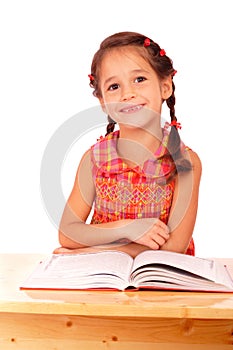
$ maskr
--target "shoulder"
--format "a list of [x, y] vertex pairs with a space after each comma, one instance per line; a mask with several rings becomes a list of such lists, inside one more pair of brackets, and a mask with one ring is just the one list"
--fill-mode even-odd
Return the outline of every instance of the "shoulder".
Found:
[[102, 145], [107, 143], [112, 140], [117, 140], [119, 137], [119, 130], [112, 132], [104, 136], [100, 136], [97, 140], [98, 141], [94, 143], [90, 148], [91, 150], [102, 146]]
[[186, 158], [192, 165], [193, 171], [194, 171], [201, 174], [202, 170], [202, 165], [201, 160], [198, 154], [188, 146], [181, 141], [180, 148], [184, 158]]
[[91, 151], [89, 148], [82, 156], [79, 163], [76, 173], [76, 181], [80, 175], [81, 174], [85, 172], [88, 173], [91, 168]]
[[199, 177], [201, 176], [202, 170], [202, 164], [201, 160], [199, 156], [196, 152], [189, 148], [190, 149], [187, 149], [185, 153], [187, 157], [191, 163], [192, 164], [193, 172]]
[[192, 150], [193, 149], [189, 149], [186, 151], [189, 157], [191, 162], [192, 162], [192, 164], [197, 166], [200, 167], [202, 166], [201, 160], [198, 154], [196, 154], [198, 153]]
[[116, 131], [111, 133], [104, 137], [100, 137], [97, 141], [90, 149], [91, 158], [93, 162], [97, 167], [101, 167], [107, 162], [111, 161], [111, 159], [113, 159], [117, 158], [117, 149], [116, 151], [117, 140], [119, 137], [119, 133], [120, 132]]
[[202, 167], [202, 165], [201, 160], [198, 154], [191, 148], [185, 144], [181, 141], [180, 147], [181, 149], [181, 151], [184, 157], [185, 158], [189, 160], [191, 162], [192, 166], [198, 168], [200, 171]]

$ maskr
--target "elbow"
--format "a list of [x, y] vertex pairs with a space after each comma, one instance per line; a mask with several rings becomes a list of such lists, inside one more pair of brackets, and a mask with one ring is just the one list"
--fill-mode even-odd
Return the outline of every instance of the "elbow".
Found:
[[71, 248], [70, 243], [72, 242], [70, 242], [71, 240], [66, 236], [65, 236], [61, 230], [59, 230], [58, 235], [59, 244], [63, 247], [66, 248]]
[[61, 230], [59, 230], [58, 235], [58, 240], [60, 245], [65, 248], [69, 248], [67, 245], [68, 241], [66, 236], [63, 234]]
[[86, 247], [86, 245], [84, 245], [74, 240], [73, 240], [67, 236], [60, 230], [59, 229], [58, 236], [59, 243], [61, 246], [62, 247], [70, 249], [76, 249]]

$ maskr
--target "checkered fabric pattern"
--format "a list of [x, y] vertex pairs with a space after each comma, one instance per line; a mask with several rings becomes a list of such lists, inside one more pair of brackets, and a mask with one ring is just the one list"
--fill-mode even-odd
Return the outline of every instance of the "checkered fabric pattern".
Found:
[[[91, 222], [96, 224], [125, 219], [150, 218], [158, 218], [166, 224], [168, 220], [171, 206], [175, 187], [175, 180], [173, 175], [175, 174], [175, 166], [171, 157], [168, 153], [166, 147], [169, 135], [168, 131], [164, 129], [164, 135], [160, 147], [152, 158], [147, 159], [142, 166], [129, 167], [117, 154], [117, 141], [119, 137], [119, 131], [116, 131], [106, 136], [99, 139], [96, 144], [91, 147], [92, 168], [96, 189], [96, 196], [94, 204], [94, 213]], [[186, 254], [194, 255], [194, 244], [192, 240]]]

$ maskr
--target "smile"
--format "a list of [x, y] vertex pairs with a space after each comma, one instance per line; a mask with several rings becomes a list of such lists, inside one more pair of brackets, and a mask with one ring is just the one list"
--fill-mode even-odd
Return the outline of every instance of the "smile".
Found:
[[139, 104], [141, 105], [134, 105], [128, 106], [120, 110], [121, 113], [132, 113], [136, 112], [140, 110], [145, 106], [143, 105]]

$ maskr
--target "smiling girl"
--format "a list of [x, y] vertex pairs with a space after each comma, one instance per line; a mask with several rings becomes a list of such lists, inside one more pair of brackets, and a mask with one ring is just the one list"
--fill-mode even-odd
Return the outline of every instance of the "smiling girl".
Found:
[[[94, 56], [89, 77], [94, 96], [98, 98], [103, 110], [108, 117], [107, 133], [84, 154], [80, 163], [72, 191], [67, 201], [61, 220], [59, 231], [60, 248], [55, 249], [54, 253], [78, 253], [110, 249], [125, 251], [134, 257], [143, 250], [160, 249], [195, 255], [194, 244], [192, 236], [196, 219], [198, 204], [198, 196], [201, 174], [201, 163], [197, 154], [182, 143], [178, 131], [181, 127], [175, 115], [175, 86], [173, 80], [176, 72], [170, 59], [157, 43], [141, 34], [132, 32], [121, 32], [110, 36], [102, 42], [99, 49]], [[161, 114], [164, 101], [170, 110], [171, 121], [162, 126]], [[85, 223], [93, 207], [93, 214], [90, 224]], [[118, 130], [113, 130], [118, 123]]]

